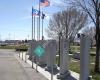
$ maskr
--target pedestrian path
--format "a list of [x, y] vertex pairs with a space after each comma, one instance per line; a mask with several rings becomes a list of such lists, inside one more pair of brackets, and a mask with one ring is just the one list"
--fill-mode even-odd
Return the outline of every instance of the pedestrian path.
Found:
[[47, 80], [47, 78], [45, 78], [42, 74], [38, 73], [36, 73], [36, 71], [32, 69], [30, 65], [24, 62], [19, 59], [18, 59], [14, 56], [15, 52], [13, 51], [4, 50], [0, 50], [0, 80]]
[[43, 76], [44, 75], [38, 72], [34, 69], [32, 69], [31, 65], [22, 60], [22, 58], [19, 58], [18, 55], [15, 55], [15, 57], [22, 66], [26, 72], [28, 76], [30, 79], [31, 80], [49, 80], [47, 78]]

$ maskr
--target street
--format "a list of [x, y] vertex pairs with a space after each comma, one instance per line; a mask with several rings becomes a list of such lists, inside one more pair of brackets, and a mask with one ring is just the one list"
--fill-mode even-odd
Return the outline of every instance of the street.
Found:
[[42, 74], [38, 73], [33, 69], [32, 69], [30, 65], [26, 63], [23, 63], [25, 62], [20, 60], [20, 62], [16, 59], [14, 55], [15, 53], [15, 51], [13, 50], [8, 50], [0, 49], [0, 80], [47, 80]]

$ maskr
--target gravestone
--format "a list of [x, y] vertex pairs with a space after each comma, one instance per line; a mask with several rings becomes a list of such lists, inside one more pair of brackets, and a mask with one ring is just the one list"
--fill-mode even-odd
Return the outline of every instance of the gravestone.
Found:
[[64, 78], [70, 75], [68, 67], [69, 61], [69, 40], [67, 39], [61, 39], [60, 48], [60, 52], [61, 50], [60, 55], [60, 75], [57, 75], [57, 78], [60, 79]]
[[46, 59], [47, 63], [47, 68], [44, 70], [51, 71], [53, 67], [53, 70], [57, 70], [56, 61], [56, 46], [57, 48], [56, 44], [56, 40], [48, 40], [45, 46], [43, 47], [45, 47], [47, 56], [46, 57], [47, 61]]
[[82, 35], [81, 38], [81, 42], [80, 47], [81, 45], [80, 50], [80, 54], [81, 52], [80, 57], [80, 80], [90, 80], [89, 77], [89, 56], [90, 42], [90, 38], [88, 36]]

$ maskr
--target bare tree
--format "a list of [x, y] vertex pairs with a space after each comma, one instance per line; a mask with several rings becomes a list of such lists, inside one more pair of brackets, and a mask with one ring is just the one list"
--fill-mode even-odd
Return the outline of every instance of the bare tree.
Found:
[[92, 21], [96, 27], [96, 33], [95, 37], [96, 43], [96, 56], [95, 63], [95, 67], [94, 71], [97, 72], [99, 72], [99, 60], [100, 46], [100, 0], [69, 0], [71, 1], [65, 0], [61, 0], [63, 1], [67, 3], [67, 2], [71, 5], [76, 7], [81, 10], [87, 13]]
[[84, 34], [90, 37], [91, 41], [91, 49], [93, 45], [94, 42], [95, 44], [95, 27], [88, 27], [82, 30], [83, 34]]
[[87, 21], [87, 14], [86, 14], [82, 12], [76, 10], [78, 9], [74, 8], [70, 7], [72, 8], [70, 8], [65, 11], [59, 12], [53, 15], [52, 19], [50, 19], [49, 24], [47, 31], [49, 37], [54, 38], [58, 39], [56, 38], [58, 38], [58, 34], [61, 33], [62, 33], [62, 36], [68, 38], [74, 37], [80, 29], [81, 29], [86, 25]]

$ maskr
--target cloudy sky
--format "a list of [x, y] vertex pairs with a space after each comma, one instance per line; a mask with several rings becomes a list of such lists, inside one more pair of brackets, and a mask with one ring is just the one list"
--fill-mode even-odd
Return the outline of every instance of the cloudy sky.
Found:
[[[28, 38], [26, 39], [30, 38], [31, 40], [31, 9], [33, 5], [37, 10], [38, 6], [38, 1], [40, 0], [0, 0], [0, 40], [11, 39], [24, 39]], [[49, 7], [41, 7], [41, 11], [44, 11], [45, 12], [47, 17], [46, 16], [44, 23], [45, 21], [44, 27], [47, 28], [49, 19], [51, 15], [60, 10], [59, 8], [54, 6], [56, 4], [61, 4], [60, 0], [50, 0], [50, 2], [51, 2]], [[45, 32], [45, 36], [47, 39], [47, 36]]]

